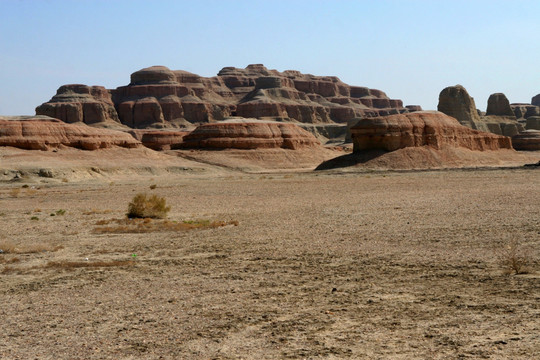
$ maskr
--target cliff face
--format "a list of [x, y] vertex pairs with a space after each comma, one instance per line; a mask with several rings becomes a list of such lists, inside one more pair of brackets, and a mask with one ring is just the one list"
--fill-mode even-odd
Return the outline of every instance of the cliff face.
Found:
[[345, 123], [355, 118], [403, 113], [418, 110], [417, 106], [404, 107], [402, 101], [388, 98], [385, 93], [379, 90], [349, 85], [332, 76], [316, 76], [291, 70], [280, 72], [257, 64], [241, 69], [230, 67], [223, 68], [215, 77], [207, 78], [181, 70], [174, 71], [162, 66], [155, 66], [132, 73], [130, 84], [110, 90], [82, 85], [66, 85], [59, 88], [57, 94], [48, 102], [36, 107], [36, 114], [57, 117], [65, 122], [83, 122], [89, 124], [104, 122], [118, 122], [133, 128], [145, 128], [178, 127], [190, 123], [211, 122], [233, 116], [299, 121], [305, 123]]
[[119, 119], [111, 98], [110, 92], [102, 86], [89, 86], [78, 84], [62, 85], [57, 91], [57, 94], [48, 102], [41, 105], [36, 108], [36, 114], [60, 119], [68, 123], [84, 123], [88, 124], [105, 123], [119, 123]]
[[439, 112], [414, 112], [416, 113], [394, 115], [364, 119], [351, 128], [351, 133], [354, 145], [354, 152], [366, 150], [379, 150], [392, 151], [403, 148], [428, 146], [437, 149], [445, 147], [460, 147], [478, 151], [506, 149], [513, 149], [510, 138], [471, 129], [462, 125], [454, 118]]

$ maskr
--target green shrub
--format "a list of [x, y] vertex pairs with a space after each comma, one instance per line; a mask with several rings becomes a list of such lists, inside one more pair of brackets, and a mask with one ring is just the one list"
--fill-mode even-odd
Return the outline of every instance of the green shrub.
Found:
[[152, 218], [161, 219], [166, 217], [168, 212], [170, 211], [170, 207], [166, 205], [166, 201], [165, 198], [154, 195], [148, 196], [144, 193], [140, 193], [135, 195], [131, 202], [129, 203], [128, 208], [128, 213], [126, 214], [128, 218]]

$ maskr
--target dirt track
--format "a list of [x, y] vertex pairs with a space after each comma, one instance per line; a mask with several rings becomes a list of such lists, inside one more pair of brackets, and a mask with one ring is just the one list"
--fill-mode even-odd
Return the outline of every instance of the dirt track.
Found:
[[[0, 245], [12, 249], [0, 255], [0, 359], [276, 359], [289, 358], [458, 359], [462, 358], [531, 359], [540, 351], [540, 170], [526, 170], [450, 171], [396, 173], [330, 174], [326, 173], [254, 175], [236, 174], [217, 177], [141, 177], [121, 181], [42, 184], [0, 183]], [[143, 191], [164, 195], [171, 206], [170, 220], [237, 220], [239, 225], [181, 232], [158, 232], [138, 234], [94, 234], [97, 221], [123, 217], [133, 194]], [[526, 275], [508, 275], [497, 259], [511, 239], [518, 239], [532, 262]]]

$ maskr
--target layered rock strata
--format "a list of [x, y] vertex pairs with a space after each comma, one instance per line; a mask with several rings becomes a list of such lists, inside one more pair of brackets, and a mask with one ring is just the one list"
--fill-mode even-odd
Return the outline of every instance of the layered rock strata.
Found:
[[8, 146], [30, 150], [47, 150], [64, 146], [87, 150], [94, 150], [116, 146], [128, 148], [134, 148], [140, 146], [140, 142], [128, 134], [120, 131], [96, 128], [85, 125], [72, 124], [68, 124], [60, 120], [44, 116], [37, 116], [33, 117], [0, 117], [0, 146]]
[[540, 130], [526, 130], [512, 137], [512, 142], [514, 149], [519, 150], [535, 151], [540, 150]]
[[512, 149], [510, 138], [493, 134], [471, 129], [462, 125], [454, 118], [439, 112], [417, 112], [408, 114], [402, 114], [363, 119], [350, 129], [354, 146], [353, 151], [358, 152], [369, 150], [379, 150], [392, 151], [403, 148], [428, 146], [437, 149], [445, 147], [460, 147], [478, 151], [505, 149]]
[[295, 150], [298, 149], [320, 146], [320, 142], [309, 132], [291, 123], [268, 122], [262, 121], [255, 121], [251, 122], [224, 122], [201, 125], [189, 134], [183, 137], [182, 148], [209, 149], [265, 149], [278, 148]]
[[110, 92], [102, 86], [89, 86], [78, 84], [72, 84], [70, 85], [64, 85], [60, 87], [50, 101], [41, 105], [36, 108], [36, 115], [42, 115], [60, 119], [65, 122], [70, 123], [84, 123], [89, 125], [99, 123], [119, 123], [119, 119], [111, 98]]
[[186, 131], [172, 131], [162, 130], [140, 129], [135, 129], [127, 132], [139, 141], [145, 146], [154, 150], [159, 150], [157, 151], [166, 150], [177, 149], [181, 148], [182, 143], [184, 137], [190, 132]]
[[418, 106], [404, 107], [401, 100], [391, 99], [382, 91], [365, 87], [351, 86], [332, 76], [316, 76], [291, 70], [284, 71], [270, 70], [260, 64], [254, 64], [242, 69], [231, 67], [224, 68], [214, 77], [207, 78], [181, 70], [174, 71], [162, 66], [154, 66], [140, 70], [132, 74], [130, 84], [111, 90], [81, 85], [63, 85], [50, 101], [37, 107], [36, 113], [56, 117], [66, 122], [84, 122], [91, 125], [101, 121], [118, 121], [132, 128], [147, 128], [182, 127], [186, 122], [193, 123], [215, 122], [233, 116], [298, 121], [304, 123], [344, 123], [356, 117], [368, 117], [402, 113], [420, 110]]

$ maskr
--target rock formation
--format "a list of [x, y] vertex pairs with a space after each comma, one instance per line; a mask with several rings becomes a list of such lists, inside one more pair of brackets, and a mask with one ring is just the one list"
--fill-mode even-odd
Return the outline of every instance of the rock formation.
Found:
[[517, 103], [511, 104], [512, 109], [519, 123], [525, 124], [526, 129], [529, 130], [540, 129], [537, 125], [536, 119], [540, 116], [540, 94], [533, 97], [530, 104], [522, 103]]
[[47, 150], [64, 146], [72, 147], [85, 150], [94, 150], [116, 146], [128, 148], [132, 148], [140, 146], [140, 142], [127, 133], [113, 130], [95, 128], [82, 124], [68, 124], [59, 120], [45, 116], [37, 116], [33, 117], [0, 117], [0, 146], [8, 146], [30, 150]]
[[540, 116], [532, 116], [526, 119], [526, 129], [529, 130], [540, 130]]
[[489, 96], [488, 103], [486, 113], [487, 116], [491, 115], [500, 116], [506, 116], [511, 118], [515, 118], [514, 113], [506, 96], [502, 93], [496, 93]]
[[535, 106], [540, 106], [540, 94], [539, 94], [535, 96], [534, 96], [531, 101], [531, 104]]
[[186, 131], [177, 131], [142, 129], [134, 129], [127, 132], [139, 141], [145, 146], [154, 150], [167, 150], [176, 149], [180, 148], [184, 137], [190, 132]]
[[110, 92], [102, 86], [88, 86], [79, 84], [63, 85], [57, 90], [57, 94], [48, 102], [41, 105], [36, 108], [36, 115], [42, 115], [57, 118], [68, 123], [83, 123], [87, 124], [106, 123], [112, 122], [119, 123], [119, 119], [111, 98]]
[[492, 94], [489, 99], [487, 112], [484, 116], [476, 107], [474, 100], [468, 93], [464, 87], [460, 85], [444, 88], [439, 95], [438, 110], [457, 119], [463, 125], [473, 129], [489, 132], [500, 135], [509, 136], [513, 136], [525, 129], [524, 126], [517, 121], [505, 95], [501, 93]]
[[377, 150], [392, 151], [403, 148], [428, 146], [437, 149], [445, 147], [460, 147], [478, 151], [505, 149], [512, 149], [511, 140], [507, 137], [486, 133], [463, 126], [455, 119], [440, 112], [414, 112], [416, 113], [394, 115], [363, 119], [350, 129], [354, 147], [353, 152], [358, 152], [366, 150]]
[[512, 137], [512, 141], [513, 147], [517, 150], [526, 150], [531, 151], [540, 150], [540, 131], [536, 130], [526, 130]]
[[331, 76], [315, 76], [290, 70], [282, 72], [270, 70], [258, 63], [242, 69], [226, 66], [215, 77], [207, 78], [184, 71], [174, 71], [162, 66], [154, 66], [140, 70], [132, 74], [130, 84], [111, 90], [81, 85], [63, 85], [50, 101], [37, 107], [36, 113], [53, 116], [70, 123], [79, 122], [94, 124], [98, 122], [117, 121], [132, 128], [154, 128], [181, 127], [187, 123], [201, 123], [218, 121], [233, 116], [297, 121], [304, 123], [346, 123], [354, 118], [394, 114], [420, 110], [418, 106], [404, 107], [402, 101], [388, 98], [385, 93], [379, 90], [347, 85], [338, 78]]
[[463, 125], [473, 129], [477, 129], [480, 121], [480, 115], [478, 114], [474, 99], [470, 97], [466, 89], [460, 85], [448, 87], [442, 90], [439, 96], [438, 111], [455, 118]]
[[320, 145], [319, 141], [309, 132], [291, 123], [286, 123], [259, 121], [254, 120], [248, 121], [230, 121], [201, 125], [189, 134], [183, 137], [182, 148], [211, 149], [267, 149], [276, 148], [289, 149], [293, 150], [303, 148], [315, 147]]

